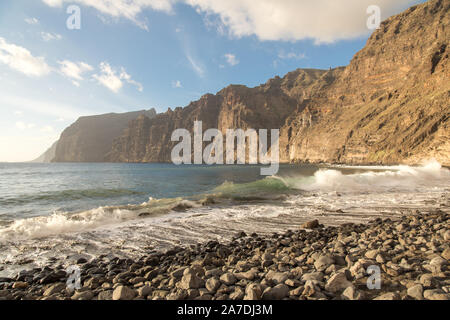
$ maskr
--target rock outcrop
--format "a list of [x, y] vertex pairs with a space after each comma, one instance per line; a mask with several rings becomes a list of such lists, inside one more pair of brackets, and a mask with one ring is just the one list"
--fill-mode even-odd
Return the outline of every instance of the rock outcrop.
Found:
[[156, 116], [156, 111], [153, 109], [119, 114], [113, 113], [93, 116], [81, 117], [73, 124], [64, 130], [56, 146], [55, 155], [52, 161], [55, 162], [104, 162], [106, 154], [111, 150], [112, 144], [114, 139], [120, 137], [124, 130], [128, 125], [130, 121], [140, 116], [151, 117]]

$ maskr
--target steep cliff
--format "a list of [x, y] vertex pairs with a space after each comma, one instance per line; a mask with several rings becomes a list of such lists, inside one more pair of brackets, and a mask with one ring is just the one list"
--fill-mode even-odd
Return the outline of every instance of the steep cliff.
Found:
[[369, 39], [364, 49], [357, 53], [347, 68], [325, 90], [319, 86], [313, 93], [306, 107], [313, 120], [306, 124], [303, 120], [305, 112], [292, 115], [283, 129], [282, 140], [285, 148], [282, 156], [283, 160], [292, 161], [359, 163], [416, 163], [424, 159], [435, 157], [439, 162], [450, 164], [450, 134], [449, 125], [450, 103], [450, 72], [448, 54], [450, 4], [448, 0], [435, 0], [412, 8], [383, 22], [380, 28]]
[[93, 116], [81, 117], [73, 124], [64, 130], [56, 146], [55, 155], [52, 161], [55, 162], [101, 162], [105, 161], [105, 156], [111, 149], [113, 140], [121, 135], [124, 129], [126, 129], [130, 121], [142, 115], [149, 117], [154, 117], [156, 113], [155, 109], [118, 114], [114, 113]]
[[199, 100], [184, 108], [177, 108], [158, 115], [152, 119], [142, 116], [132, 122], [121, 137], [115, 140], [112, 151], [107, 155], [107, 160], [115, 162], [166, 162], [170, 161], [171, 150], [176, 143], [170, 141], [172, 133], [176, 128], [185, 128], [192, 132], [194, 121], [199, 120], [203, 122], [203, 129], [216, 128], [223, 132], [230, 128], [252, 129], [279, 129], [284, 125], [287, 117], [301, 107], [301, 103], [309, 96], [309, 88], [326, 72], [321, 70], [299, 70], [289, 73], [284, 79], [278, 78], [270, 80], [265, 84], [255, 88], [248, 88], [244, 86], [232, 85], [222, 90], [215, 95], [209, 94], [205, 95]]
[[[417, 163], [433, 157], [445, 165], [450, 165], [450, 136], [449, 119], [450, 113], [449, 24], [450, 0], [431, 0], [423, 4], [412, 7], [403, 13], [388, 19], [372, 35], [363, 49], [355, 55], [349, 66], [330, 70], [298, 69], [281, 78], [277, 77], [256, 88], [250, 88], [240, 85], [232, 85], [214, 94], [208, 94], [184, 108], [170, 110], [153, 118], [142, 115], [131, 121], [121, 136], [115, 139], [110, 150], [104, 148], [105, 160], [116, 162], [169, 162], [172, 149], [176, 143], [170, 141], [172, 132], [179, 127], [192, 131], [194, 120], [203, 120], [203, 130], [216, 127], [223, 132], [230, 128], [280, 129], [280, 157], [282, 162], [321, 162], [367, 164]], [[70, 148], [63, 149], [58, 146], [57, 154], [70, 154], [71, 159], [79, 153], [72, 154]], [[87, 141], [76, 135], [77, 143], [81, 144]]]

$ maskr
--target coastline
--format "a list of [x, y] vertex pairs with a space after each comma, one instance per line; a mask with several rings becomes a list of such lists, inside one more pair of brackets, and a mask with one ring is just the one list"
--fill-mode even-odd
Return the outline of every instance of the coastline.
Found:
[[[300, 300], [338, 299], [353, 300], [412, 300], [450, 300], [450, 277], [449, 258], [450, 222], [448, 213], [437, 209], [425, 215], [419, 212], [395, 220], [378, 218], [366, 224], [349, 223], [335, 227], [320, 225], [317, 220], [305, 223], [304, 228], [270, 236], [261, 237], [255, 234], [240, 233], [230, 242], [211, 241], [185, 248], [175, 247], [166, 251], [143, 256], [134, 260], [101, 256], [89, 262], [80, 258], [77, 263], [81, 271], [81, 289], [74, 292], [67, 291], [66, 281], [68, 276], [62, 267], [47, 267], [21, 272], [14, 278], [0, 278], [0, 300], [163, 300], [279, 300], [283, 299]], [[381, 273], [380, 289], [369, 289], [367, 284], [371, 276], [366, 269], [378, 266]]]

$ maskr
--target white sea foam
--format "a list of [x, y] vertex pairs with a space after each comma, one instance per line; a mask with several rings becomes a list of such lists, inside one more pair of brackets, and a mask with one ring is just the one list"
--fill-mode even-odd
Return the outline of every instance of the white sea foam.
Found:
[[[403, 165], [391, 167], [380, 167], [375, 171], [370, 171], [345, 175], [341, 171], [330, 169], [322, 169], [316, 172], [313, 177], [298, 179], [288, 179], [291, 187], [303, 190], [312, 191], [327, 191], [350, 192], [368, 192], [394, 189], [398, 191], [405, 190], [413, 191], [419, 188], [430, 187], [448, 187], [450, 184], [450, 170], [443, 168], [437, 161], [432, 161], [420, 167], [415, 167]], [[354, 169], [359, 169], [359, 167], [351, 167]]]

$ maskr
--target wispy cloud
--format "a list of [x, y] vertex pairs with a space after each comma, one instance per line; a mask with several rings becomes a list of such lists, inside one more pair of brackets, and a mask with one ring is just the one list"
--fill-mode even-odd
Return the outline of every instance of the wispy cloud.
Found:
[[79, 86], [81, 84], [78, 82], [84, 80], [83, 75], [85, 73], [94, 70], [94, 68], [88, 64], [84, 62], [73, 62], [68, 60], [64, 60], [62, 61], [58, 61], [58, 64], [60, 64], [60, 70], [59, 68], [60, 73], [64, 75], [66, 77], [72, 80], [72, 82], [75, 86]]
[[26, 18], [25, 21], [27, 24], [34, 25], [39, 24], [39, 20], [37, 18], [31, 17], [33, 18]]
[[34, 128], [35, 126], [35, 124], [31, 123], [26, 123], [22, 121], [19, 121], [15, 123], [16, 127], [20, 130], [24, 130]]
[[300, 53], [290, 52], [286, 53], [282, 51], [278, 54], [278, 58], [286, 60], [289, 59], [301, 60], [306, 58], [306, 56], [304, 53]]
[[0, 62], [5, 64], [9, 66], [10, 68], [23, 73], [28, 76], [34, 76], [38, 77], [46, 75], [51, 72], [51, 68], [47, 64], [43, 57], [34, 57], [29, 50], [20, 46], [14, 44], [8, 43], [5, 39], [0, 37]]
[[112, 68], [108, 62], [102, 62], [99, 67], [101, 72], [98, 74], [94, 74], [93, 78], [97, 80], [99, 84], [103, 85], [110, 90], [116, 93], [123, 87], [123, 80], [130, 84], [135, 85], [139, 91], [143, 91], [143, 86], [138, 82], [132, 79], [130, 75], [126, 71], [122, 66], [119, 74]]
[[125, 68], [121, 67], [120, 79], [122, 79], [126, 81], [128, 83], [137, 87], [138, 91], [142, 92], [143, 91], [143, 87], [142, 84], [132, 79], [130, 75], [126, 72]]
[[180, 80], [177, 80], [172, 82], [172, 87], [177, 88], [183, 88], [182, 84]]
[[54, 40], [61, 40], [62, 38], [63, 37], [59, 34], [55, 33], [44, 32], [41, 32], [41, 37], [44, 41], [48, 42]]
[[43, 127], [42, 127], [40, 131], [44, 133], [51, 133], [55, 131], [55, 130], [52, 126], [48, 125], [47, 125]]
[[194, 59], [190, 53], [187, 53], [186, 56], [192, 68], [199, 77], [204, 77], [205, 75], [205, 69], [203, 65], [199, 62]]
[[238, 60], [234, 54], [228, 53], [224, 55], [225, 58], [227, 62], [230, 66], [234, 66], [238, 64], [239, 64], [240, 61]]
[[179, 0], [41, 0], [46, 4], [53, 7], [61, 7], [65, 3], [76, 3], [94, 8], [103, 14], [105, 14], [117, 18], [124, 18], [130, 20], [142, 29], [149, 30], [146, 22], [139, 19], [139, 16], [144, 9], [151, 9], [168, 13], [172, 13], [173, 8], [173, 4]]

